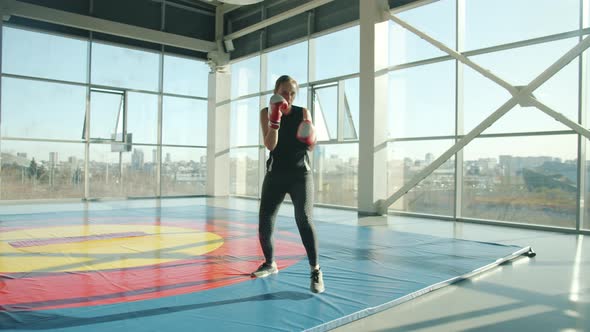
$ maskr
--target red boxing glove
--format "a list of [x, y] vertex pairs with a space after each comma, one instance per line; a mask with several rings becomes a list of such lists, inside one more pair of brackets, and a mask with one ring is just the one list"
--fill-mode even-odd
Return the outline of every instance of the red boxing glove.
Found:
[[298, 128], [296, 136], [298, 140], [305, 144], [309, 146], [314, 145], [316, 141], [315, 129], [311, 121], [306, 119], [304, 119], [300, 124]]
[[280, 123], [282, 115], [282, 111], [288, 109], [288, 104], [286, 100], [281, 96], [275, 93], [270, 100], [270, 104], [268, 110], [269, 127], [275, 129], [280, 129]]

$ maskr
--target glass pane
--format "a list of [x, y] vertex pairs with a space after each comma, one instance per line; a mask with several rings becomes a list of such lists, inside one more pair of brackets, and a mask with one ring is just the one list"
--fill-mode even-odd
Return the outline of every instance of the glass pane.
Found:
[[485, 138], [477, 139], [465, 147], [464, 160], [464, 175], [462, 213], [464, 217], [563, 227], [574, 227], [576, 220], [577, 160], [577, 135], [572, 135], [514, 137], [498, 138]]
[[317, 137], [318, 141], [323, 141], [333, 139], [337, 139], [338, 137], [338, 90], [337, 86], [332, 86], [330, 87], [315, 89], [314, 104], [314, 121], [317, 131]]
[[177, 97], [163, 96], [163, 115], [162, 138], [163, 144], [180, 145], [206, 146], [207, 142], [207, 101]]
[[132, 142], [135, 143], [157, 144], [158, 122], [158, 95], [152, 94], [130, 92], [127, 95], [128, 101], [127, 112], [127, 132], [132, 134]]
[[[388, 208], [392, 210], [449, 216], [453, 216], [454, 206], [455, 182], [455, 166], [454, 157], [452, 157]], [[388, 165], [387, 170], [388, 196], [392, 195], [454, 144], [454, 140], [435, 140], [431, 141], [416, 141], [394, 142], [388, 144]]]
[[91, 197], [151, 197], [156, 196], [157, 177], [156, 176], [155, 147], [134, 147], [132, 152], [112, 152], [110, 144], [90, 144], [90, 172], [89, 185]]
[[195, 96], [207, 98], [208, 94], [208, 77], [210, 69], [206, 62], [180, 57], [168, 55], [164, 55], [164, 65], [163, 88], [165, 93]]
[[259, 145], [260, 129], [260, 120], [259, 97], [242, 100], [234, 101], [231, 106], [230, 135], [230, 147], [249, 145]]
[[513, 85], [526, 85], [540, 74], [579, 42], [577, 38], [569, 38], [561, 40], [500, 51], [470, 57], [471, 60]]
[[[576, 58], [542, 85], [533, 93], [536, 98], [550, 108], [566, 116], [574, 122], [578, 122], [579, 66], [579, 60]], [[547, 114], [543, 113], [546, 122], [552, 122], [553, 128], [561, 128], [565, 127], [561, 123], [557, 124], [555, 120]], [[547, 128], [550, 128], [547, 123]]]
[[[441, 0], [396, 14], [397, 17], [449, 47], [455, 50], [455, 23], [456, 17], [455, 4], [455, 0]], [[389, 65], [391, 66], [446, 55], [446, 54], [411, 32], [402, 27], [390, 20], [389, 25]]]
[[82, 198], [84, 194], [84, 143], [58, 143], [3, 140], [1, 146], [1, 172], [0, 176], [2, 183], [0, 195], [2, 200], [39, 199], [77, 198]]
[[236, 62], [231, 64], [231, 98], [235, 98], [241, 96], [259, 92], [260, 90], [260, 56], [257, 56]]
[[[299, 88], [297, 92], [295, 99], [293, 103], [294, 105], [309, 109], [310, 108], [307, 103], [308, 93], [308, 88]], [[270, 94], [267, 99], [268, 101], [270, 98]]]
[[124, 190], [123, 179], [121, 169], [121, 164], [130, 164], [130, 153], [111, 152], [111, 144], [91, 144], [89, 154], [89, 193], [90, 197], [124, 197]]
[[131, 162], [125, 162], [123, 165], [123, 184], [124, 196], [129, 197], [153, 197], [157, 195], [157, 151], [156, 147], [140, 146], [134, 146], [133, 152], [126, 152], [125, 154], [130, 156]]
[[276, 80], [283, 75], [288, 75], [295, 79], [300, 85], [307, 82], [307, 73], [308, 65], [307, 61], [308, 57], [308, 42], [302, 42], [297, 44], [293, 45], [271, 52], [267, 53], [267, 78], [265, 90], [270, 90], [274, 89]]
[[314, 148], [313, 155], [314, 182], [316, 190], [315, 199], [317, 203], [356, 207], [358, 204], [357, 198], [358, 192], [358, 143], [347, 143], [349, 144], [318, 145]]
[[7, 73], [28, 76], [70, 81], [83, 83], [87, 82], [87, 41], [8, 27], [3, 27], [2, 46], [2, 73]]
[[560, 0], [558, 5], [555, 0], [498, 0], [494, 1], [484, 0], [470, 0], [465, 2], [466, 27], [465, 46], [466, 50], [470, 50], [555, 34], [578, 29], [580, 4], [579, 0]]
[[2, 97], [1, 101], [2, 115], [1, 127], [2, 135], [6, 137], [38, 138], [53, 139], [82, 140], [86, 103], [86, 88], [77, 86], [3, 77], [2, 82]]
[[206, 181], [207, 177], [206, 156], [206, 148], [183, 148], [163, 147], [163, 154], [162, 177], [161, 183], [162, 191], [162, 196], [202, 195], [206, 195]]
[[233, 148], [230, 153], [230, 194], [235, 195], [258, 197], [258, 190], [259, 184], [258, 173], [258, 148]]
[[[527, 85], [531, 80], [542, 72], [569, 49], [577, 41], [569, 40], [555, 42], [512, 50], [474, 57], [474, 61], [495, 73], [500, 77], [515, 85]], [[511, 95], [504, 89], [495, 83], [469, 68], [465, 68], [464, 76], [465, 133], [472, 129], [503, 104], [510, 99]], [[554, 110], [566, 116], [573, 121], [577, 121], [578, 60], [574, 60], [532, 93], [536, 98]], [[566, 126], [534, 107], [523, 107], [517, 105], [484, 132], [495, 133], [540, 131], [557, 130], [569, 130]]]
[[315, 62], [315, 69], [316, 71], [314, 80], [320, 80], [359, 72], [360, 46], [360, 33], [359, 26], [352, 27], [322, 36], [312, 41], [315, 43], [316, 51], [316, 58], [311, 60]]
[[455, 62], [445, 62], [409, 68], [390, 72], [389, 77], [389, 128], [388, 137], [418, 137], [454, 135], [455, 127]]
[[355, 78], [344, 81], [345, 98], [344, 105], [344, 126], [343, 131], [344, 139], [357, 140], [359, 137], [359, 90], [359, 78]]
[[91, 91], [90, 110], [90, 138], [95, 139], [113, 140], [122, 141], [122, 117], [124, 106], [124, 95], [119, 93], [108, 93]]
[[155, 53], [94, 42], [92, 48], [91, 81], [93, 84], [116, 87], [128, 88], [151, 91], [158, 91], [159, 73], [159, 55]]

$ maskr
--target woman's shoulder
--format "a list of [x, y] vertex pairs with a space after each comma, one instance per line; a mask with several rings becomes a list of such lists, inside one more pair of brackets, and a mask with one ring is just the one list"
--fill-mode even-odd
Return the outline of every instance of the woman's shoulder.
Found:
[[302, 114], [303, 118], [307, 119], [311, 119], [311, 114], [307, 108], [305, 107], [297, 107], [301, 110], [299, 112]]

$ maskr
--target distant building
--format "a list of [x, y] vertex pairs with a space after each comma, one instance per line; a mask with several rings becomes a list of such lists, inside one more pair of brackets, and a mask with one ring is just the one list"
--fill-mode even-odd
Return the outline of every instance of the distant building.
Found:
[[55, 167], [58, 163], [58, 152], [49, 152], [49, 166], [51, 167]]
[[132, 168], [137, 170], [139, 169], [143, 169], [144, 159], [144, 155], [143, 151], [138, 149], [134, 149], [132, 156]]
[[499, 162], [505, 176], [513, 176], [520, 172], [524, 168], [533, 168], [538, 167], [544, 164], [545, 162], [549, 162], [554, 160], [554, 158], [546, 156], [532, 157], [521, 157], [509, 155], [499, 155]]

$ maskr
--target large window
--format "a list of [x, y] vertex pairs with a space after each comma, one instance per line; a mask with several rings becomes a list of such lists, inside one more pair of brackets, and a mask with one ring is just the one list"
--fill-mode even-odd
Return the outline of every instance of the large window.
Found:
[[259, 184], [259, 163], [258, 148], [261, 135], [260, 132], [260, 98], [254, 97], [255, 98], [241, 99], [231, 104], [230, 129], [230, 194], [245, 196], [257, 197]]
[[163, 144], [172, 145], [206, 146], [207, 142], [207, 102], [202, 100], [165, 96], [163, 102], [163, 114], [162, 137]]
[[258, 148], [235, 148], [231, 150], [230, 157], [230, 194], [234, 195], [243, 196], [257, 197], [258, 193], [259, 181]]
[[[500, 221], [572, 228], [576, 227], [578, 191], [582, 189], [578, 183], [578, 136], [575, 131], [535, 107], [518, 104], [484, 131], [483, 135], [467, 144], [461, 153], [454, 155], [391, 206], [391, 210], [454, 216], [471, 219]], [[457, 61], [394, 23], [390, 23], [390, 59], [391, 71], [389, 75], [390, 105], [388, 132], [388, 192], [392, 194], [495, 111], [512, 97], [510, 92], [466, 65], [460, 64], [460, 70], [456, 70]], [[582, 0], [566, 0], [556, 6], [554, 1], [546, 0], [491, 1], [487, 0], [459, 1], [443, 0], [410, 9], [397, 16], [451, 48], [461, 47], [470, 52], [469, 59], [516, 87], [525, 86], [580, 41], [579, 37], [555, 35], [580, 29]], [[580, 57], [570, 63], [532, 93], [536, 99], [575, 122], [579, 121], [581, 109], [587, 111], [579, 102], [580, 85], [588, 87], [589, 77], [579, 77]], [[397, 66], [420, 60], [424, 62], [403, 66]], [[455, 120], [457, 124], [459, 136], [455, 136]], [[461, 187], [454, 190], [457, 179]], [[590, 196], [585, 187], [586, 202]], [[587, 209], [585, 220], [590, 220]], [[460, 168], [455, 170], [456, 160]]]
[[339, 144], [319, 145], [314, 148], [313, 157], [314, 184], [316, 188], [316, 202], [325, 204], [347, 206], [357, 206], [358, 182], [358, 143], [350, 143], [348, 144]]
[[316, 130], [316, 134], [318, 142], [313, 153], [313, 166], [315, 179], [316, 201], [324, 204], [346, 206], [357, 206], [358, 182], [358, 145], [359, 133], [358, 129], [359, 113], [358, 95], [359, 87], [359, 82], [358, 78], [343, 80], [338, 80], [320, 85], [312, 86], [312, 112]]
[[209, 66], [204, 62], [194, 61], [196, 60], [170, 55], [164, 55], [164, 75], [163, 80], [164, 84], [163, 89], [165, 93], [180, 95], [186, 95], [206, 98], [208, 93], [208, 81], [207, 77], [209, 70]]
[[311, 59], [314, 63], [315, 70], [311, 73], [315, 75], [309, 79], [318, 80], [358, 73], [359, 69], [359, 61], [360, 57], [359, 53], [360, 47], [360, 43], [359, 39], [360, 35], [359, 26], [349, 28], [332, 33], [313, 39], [309, 42], [315, 46], [315, 58]]
[[[230, 137], [230, 193], [234, 195], [258, 197], [264, 160], [260, 160], [266, 150], [260, 139], [259, 110], [267, 105], [270, 95], [267, 91], [273, 90], [276, 79], [282, 75], [288, 75], [294, 78], [300, 85], [294, 104], [310, 109], [316, 127], [318, 142], [314, 151], [309, 153], [315, 172], [317, 202], [332, 205], [357, 206], [357, 189], [359, 122], [360, 113], [359, 100], [359, 78], [354, 76], [358, 74], [359, 66], [359, 26], [354, 26], [331, 33], [315, 37], [307, 41], [294, 44], [257, 56], [238, 60], [231, 65], [232, 91]], [[261, 94], [256, 97], [244, 99], [244, 95]], [[317, 84], [317, 80], [322, 80], [321, 85]], [[353, 78], [341, 78], [349, 75]], [[261, 73], [265, 73], [265, 77], [261, 77]]]
[[127, 132], [131, 134], [133, 143], [152, 144], [158, 144], [158, 96], [153, 94], [129, 92], [127, 95]]
[[87, 65], [88, 41], [83, 40], [7, 27], [2, 27], [2, 69], [3, 73], [83, 83], [87, 82]]
[[84, 165], [83, 125], [85, 116], [87, 87], [80, 85], [87, 82], [87, 41], [9, 27], [2, 27], [2, 96], [0, 108], [2, 118], [0, 131], [2, 135], [1, 148], [0, 199], [5, 200], [58, 198], [83, 198], [85, 184]]
[[307, 83], [307, 73], [308, 65], [307, 61], [308, 57], [308, 42], [303, 42], [274, 51], [267, 54], [267, 67], [266, 90], [270, 90], [274, 89], [276, 79], [283, 75], [288, 75], [294, 78], [300, 85], [306, 83]]
[[[454, 158], [451, 158], [393, 204], [390, 208], [395, 211], [401, 211], [449, 216], [453, 216], [454, 206], [453, 208], [455, 189], [455, 167]], [[455, 142], [451, 140], [420, 140], [416, 141], [401, 141], [388, 144], [387, 178], [389, 195], [393, 194], [415, 176], [428, 166]]]
[[[473, 61], [490, 70], [503, 79], [516, 86], [521, 85], [526, 85], [577, 43], [577, 39], [566, 39], [557, 41], [518, 48], [500, 52], [489, 53], [472, 57]], [[465, 132], [469, 131], [511, 97], [509, 92], [495, 83], [470, 69], [466, 69], [464, 86], [465, 92]], [[578, 61], [574, 60], [533, 93], [537, 99], [574, 121], [577, 120]], [[518, 105], [488, 129], [485, 133], [542, 131], [568, 129], [564, 125], [548, 116], [538, 109], [531, 107], [522, 107]]]
[[[26, 30], [9, 26], [3, 26], [2, 54], [1, 149], [0, 199], [63, 198], [103, 197], [151, 197], [161, 195], [201, 195], [205, 193], [206, 175], [205, 147], [207, 143], [207, 109], [208, 65], [202, 61], [144, 50], [101, 43], [54, 34]], [[86, 149], [90, 157], [85, 161]]]
[[553, 0], [470, 0], [465, 2], [465, 50], [471, 50], [503, 44], [575, 30], [579, 29], [580, 5], [580, 0], [560, 0], [558, 4]]
[[84, 122], [86, 102], [86, 88], [81, 86], [17, 78], [3, 77], [2, 82], [2, 98], [1, 102], [2, 118], [1, 132], [4, 137], [32, 138], [41, 139], [82, 140], [82, 126]]
[[551, 136], [525, 136], [478, 139], [467, 146], [464, 154], [463, 217], [537, 224], [571, 228], [575, 226], [576, 216], [577, 170], [577, 135], [553, 135]]
[[158, 91], [159, 73], [159, 62], [160, 56], [156, 53], [95, 42], [92, 45], [91, 83], [100, 85], [151, 91]]
[[428, 65], [409, 68], [390, 72], [389, 79], [389, 103], [390, 111], [388, 137], [420, 137], [454, 135], [455, 131], [455, 63], [450, 61], [446, 61]]
[[258, 145], [259, 143], [260, 132], [259, 128], [260, 124], [260, 113], [259, 98], [255, 97], [256, 98], [243, 99], [233, 103], [231, 109], [230, 128], [230, 146], [235, 147], [253, 145]]
[[84, 144], [77, 143], [34, 142], [30, 141], [3, 140], [1, 145], [2, 165], [0, 176], [2, 180], [0, 199], [5, 200], [61, 198], [79, 198], [83, 196], [84, 190]]
[[206, 148], [170, 147], [164, 147], [162, 150], [163, 159], [162, 164], [162, 177], [161, 184], [162, 196], [204, 195], [206, 192], [206, 179], [207, 175], [206, 160]]
[[[417, 28], [450, 47], [454, 47], [455, 35], [455, 0], [439, 0], [427, 6], [423, 6], [404, 12], [398, 14], [399, 18]], [[389, 65], [392, 66], [436, 57], [446, 55], [442, 51], [426, 42], [419, 37], [392, 21], [389, 21]]]
[[256, 56], [248, 59], [242, 60], [231, 65], [231, 97], [233, 98], [260, 92], [260, 56]]

